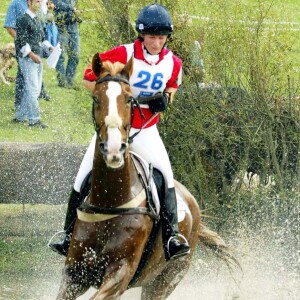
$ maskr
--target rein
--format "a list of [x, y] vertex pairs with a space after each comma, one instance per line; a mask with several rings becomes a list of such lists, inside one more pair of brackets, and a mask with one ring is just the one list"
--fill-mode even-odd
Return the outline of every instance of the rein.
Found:
[[[77, 214], [79, 219], [86, 222], [98, 222], [103, 221], [123, 215], [143, 214], [147, 215], [155, 220], [159, 221], [159, 216], [155, 212], [150, 210], [146, 207], [138, 207], [145, 199], [145, 198], [149, 198], [149, 192], [144, 188], [136, 197], [132, 199], [128, 202], [118, 207], [98, 207], [94, 205], [84, 202], [77, 210]], [[98, 138], [102, 145], [104, 141], [101, 136], [100, 131], [105, 124], [103, 121], [100, 125], [96, 122], [94, 105], [99, 103], [96, 97], [93, 97], [92, 115], [94, 127]], [[105, 77], [97, 79], [96, 84], [100, 84], [111, 81], [116, 82], [122, 82], [128, 85], [130, 85], [128, 80], [124, 78], [111, 76], [105, 76]], [[139, 104], [138, 100], [133, 97], [129, 97], [128, 101], [131, 105], [131, 119], [133, 119], [134, 106], [137, 107], [142, 118], [145, 119], [144, 115]], [[131, 126], [124, 126], [124, 123], [123, 126], [127, 133], [127, 144], [132, 142], [134, 137], [139, 133], [142, 129], [136, 133], [129, 137], [129, 133]]]

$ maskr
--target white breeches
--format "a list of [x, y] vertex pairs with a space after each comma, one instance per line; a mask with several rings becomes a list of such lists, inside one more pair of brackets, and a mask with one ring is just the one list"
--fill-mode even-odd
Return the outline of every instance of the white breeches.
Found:
[[[168, 188], [174, 188], [174, 182], [173, 173], [168, 155], [164, 145], [159, 134], [157, 127], [155, 125], [148, 128], [144, 129], [134, 138], [133, 143], [130, 144], [130, 150], [137, 153], [144, 158], [147, 162], [152, 164], [156, 168], [162, 172], [166, 179], [168, 184]], [[80, 191], [82, 183], [88, 173], [92, 170], [96, 138], [96, 133], [95, 133], [90, 143], [82, 161], [78, 172], [76, 178], [74, 185], [74, 189], [78, 192]], [[131, 135], [140, 130], [132, 128], [129, 135]]]

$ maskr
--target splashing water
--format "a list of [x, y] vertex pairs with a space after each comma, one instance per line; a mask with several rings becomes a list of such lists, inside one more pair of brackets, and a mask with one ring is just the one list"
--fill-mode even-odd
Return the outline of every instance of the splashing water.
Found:
[[[236, 224], [237, 228], [229, 233], [222, 233], [221, 236], [229, 243], [234, 255], [238, 259], [243, 271], [235, 268], [228, 268], [226, 264], [211, 253], [198, 249], [190, 270], [167, 300], [180, 300], [184, 299], [193, 300], [299, 300], [300, 290], [300, 260], [299, 223], [287, 218], [279, 224], [269, 222], [255, 230], [246, 225]], [[17, 272], [13, 270], [3, 272], [0, 264], [0, 300], [54, 300], [58, 292], [64, 262], [64, 258], [53, 253], [49, 249], [38, 255], [39, 262], [30, 266], [30, 270], [25, 266], [21, 271]], [[1, 245], [11, 249], [7, 256], [14, 257], [14, 246], [17, 242], [22, 244], [22, 235], [4, 239], [6, 243]], [[34, 233], [39, 233], [36, 229], [41, 227], [40, 219], [34, 219], [32, 215], [23, 215], [24, 221], [23, 225], [31, 221], [30, 225]], [[136, 300], [140, 299], [141, 290], [137, 288], [125, 292], [120, 300]], [[87, 294], [77, 299], [84, 300], [89, 299], [95, 291], [91, 290]], [[33, 252], [39, 242], [33, 242], [31, 236], [32, 246], [26, 248]], [[3, 266], [7, 258], [2, 258]], [[7, 229], [1, 224], [3, 232]], [[20, 252], [14, 259], [19, 259]], [[49, 218], [49, 214], [45, 214], [45, 218]], [[12, 222], [10, 228], [16, 223]]]

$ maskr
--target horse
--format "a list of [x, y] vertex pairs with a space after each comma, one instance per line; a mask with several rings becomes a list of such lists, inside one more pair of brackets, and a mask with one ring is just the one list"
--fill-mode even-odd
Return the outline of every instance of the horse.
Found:
[[[140, 179], [140, 173], [133, 160], [129, 150], [132, 107], [137, 104], [131, 93], [129, 82], [133, 64], [132, 58], [126, 65], [118, 63], [102, 62], [98, 53], [93, 56], [92, 65], [93, 72], [98, 77], [93, 93], [93, 117], [97, 139], [93, 164], [90, 193], [84, 202], [84, 206], [78, 213], [72, 236], [70, 247], [63, 270], [62, 278], [57, 300], [75, 299], [86, 292], [91, 287], [98, 289], [91, 299], [102, 300], [108, 300], [119, 299], [128, 288], [142, 287], [141, 300], [159, 300], [166, 299], [172, 292], [186, 273], [190, 265], [195, 248], [199, 241], [205, 245], [218, 248], [227, 247], [219, 235], [206, 227], [202, 221], [200, 209], [195, 199], [185, 186], [175, 180], [176, 194], [183, 199], [189, 211], [179, 225], [180, 233], [187, 238], [191, 249], [189, 254], [178, 259], [166, 261], [164, 253], [162, 238], [157, 238], [145, 264], [136, 277], [148, 240], [157, 221], [147, 206], [145, 186]], [[162, 232], [159, 226], [157, 237], [161, 237]]]

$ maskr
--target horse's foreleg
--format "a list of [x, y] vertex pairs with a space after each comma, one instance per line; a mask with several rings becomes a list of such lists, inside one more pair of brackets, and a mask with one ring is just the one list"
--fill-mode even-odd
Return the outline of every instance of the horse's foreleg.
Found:
[[142, 287], [142, 291], [141, 300], [163, 300], [167, 298], [173, 291], [187, 272], [190, 264], [189, 257], [185, 257], [185, 258], [172, 262], [165, 268], [161, 274], [156, 277], [153, 281]]
[[119, 299], [122, 294], [126, 291], [128, 285], [131, 278], [130, 274], [132, 274], [132, 269], [129, 264], [127, 260], [124, 259], [117, 264], [116, 264], [111, 268], [107, 269], [106, 273], [103, 279], [103, 283], [98, 291], [91, 299], [96, 300], [114, 300]]
[[80, 284], [75, 282], [73, 278], [69, 273], [70, 273], [69, 267], [65, 267], [63, 271], [63, 274], [60, 287], [58, 296], [57, 296], [56, 300], [74, 300], [85, 292], [86, 292], [87, 288]]

